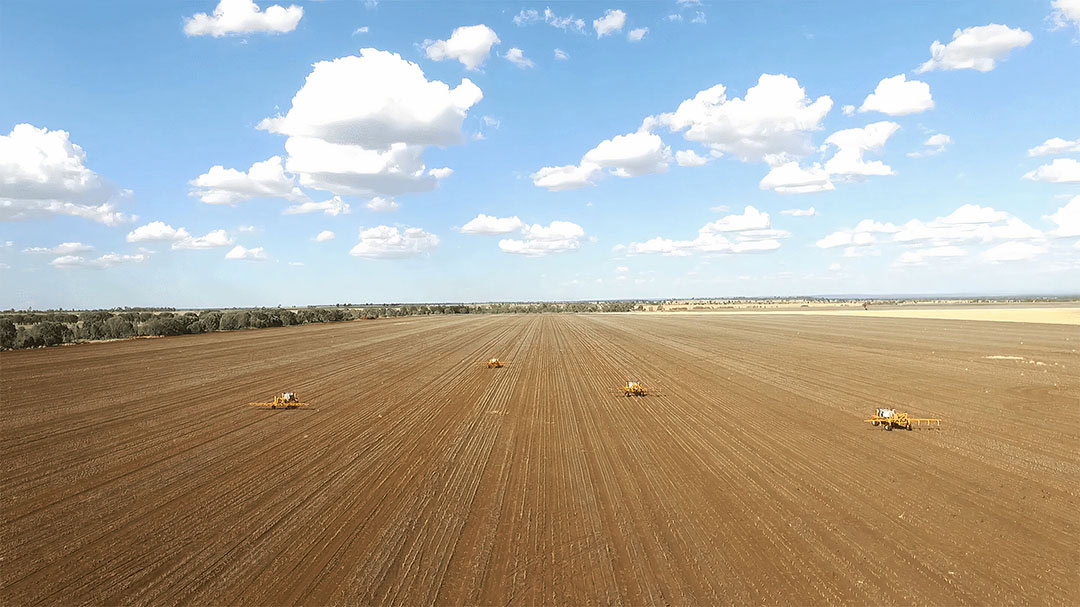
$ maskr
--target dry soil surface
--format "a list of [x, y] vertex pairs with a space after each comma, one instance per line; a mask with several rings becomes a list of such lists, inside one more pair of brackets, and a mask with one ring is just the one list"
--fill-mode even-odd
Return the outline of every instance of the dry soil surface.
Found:
[[[1080, 604], [1080, 373], [1077, 329], [1060, 325], [776, 314], [766, 316], [550, 315], [390, 319], [0, 353], [0, 485], [0, 604], [70, 604], [827, 604]], [[879, 405], [946, 420], [940, 430], [883, 431], [861, 421]], [[244, 406], [282, 390], [296, 390], [314, 409], [270, 412]], [[639, 399], [614, 395], [625, 379], [642, 380], [654, 393]], [[510, 362], [500, 370], [485, 367], [491, 355]]]

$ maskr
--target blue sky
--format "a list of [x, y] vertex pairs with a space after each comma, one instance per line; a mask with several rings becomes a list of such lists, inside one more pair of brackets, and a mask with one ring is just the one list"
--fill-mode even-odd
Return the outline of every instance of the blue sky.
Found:
[[224, 2], [7, 2], [0, 5], [0, 209], [0, 307], [227, 306], [361, 302], [693, 297], [819, 294], [1076, 293], [1080, 280], [1080, 8], [1076, 0], [885, 3], [850, 2], [448, 3], [338, 1], [281, 3], [228, 0]]

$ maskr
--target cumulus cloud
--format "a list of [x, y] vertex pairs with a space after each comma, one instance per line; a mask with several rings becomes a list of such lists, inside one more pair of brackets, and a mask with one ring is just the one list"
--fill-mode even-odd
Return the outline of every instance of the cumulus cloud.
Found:
[[905, 266], [918, 265], [926, 265], [929, 261], [951, 258], [955, 258], [967, 256], [968, 252], [963, 248], [955, 246], [941, 246], [907, 251], [903, 252], [896, 260], [895, 265]]
[[486, 25], [479, 24], [471, 26], [464, 26], [456, 28], [448, 40], [427, 40], [421, 45], [428, 58], [437, 61], [448, 59], [455, 59], [459, 61], [469, 70], [478, 70], [486, 60], [490, 53], [491, 47], [501, 42], [495, 32]]
[[528, 225], [516, 216], [502, 218], [486, 215], [481, 213], [461, 227], [460, 232], [466, 234], [484, 234], [489, 235], [502, 234], [506, 234], [522, 230]]
[[247, 172], [224, 168], [220, 165], [212, 167], [209, 171], [190, 182], [195, 188], [192, 194], [206, 204], [233, 204], [255, 198], [281, 198], [292, 201], [304, 201], [308, 199], [296, 185], [294, 177], [286, 176], [281, 156], [274, 156], [265, 161], [254, 163]]
[[1051, 155], [1056, 155], [1074, 152], [1080, 152], [1080, 139], [1076, 140], [1067, 140], [1055, 137], [1046, 140], [1043, 144], [1039, 145], [1028, 150], [1028, 155], [1032, 157]]
[[334, 216], [351, 213], [350, 205], [342, 200], [339, 196], [335, 196], [330, 199], [322, 202], [309, 201], [288, 206], [282, 212], [283, 215], [287, 215], [304, 214], [322, 212], [327, 215]]
[[784, 215], [797, 217], [812, 216], [816, 216], [816, 209], [812, 206], [806, 209], [786, 209], [781, 211], [781, 214]]
[[299, 176], [300, 185], [328, 191], [336, 195], [383, 196], [433, 190], [437, 181], [424, 166], [422, 155], [427, 145], [445, 146], [465, 142], [461, 127], [469, 109], [483, 98], [481, 90], [466, 78], [454, 89], [439, 81], [428, 81], [419, 66], [393, 53], [366, 48], [360, 54], [317, 63], [296, 95], [287, 114], [263, 120], [258, 128], [287, 136], [285, 170]]
[[378, 212], [390, 212], [398, 210], [400, 205], [393, 198], [383, 197], [373, 197], [365, 206], [370, 210]]
[[934, 156], [939, 154], [945, 151], [948, 145], [952, 143], [951, 136], [939, 133], [930, 136], [924, 141], [922, 149], [914, 152], [909, 152], [907, 156], [915, 158]]
[[286, 8], [280, 5], [272, 5], [261, 11], [253, 0], [221, 0], [211, 15], [204, 13], [198, 13], [185, 20], [184, 31], [187, 36], [203, 36], [208, 35], [216, 37], [254, 33], [286, 33], [295, 30], [303, 15], [303, 9], [293, 4]]
[[684, 136], [687, 140], [704, 143], [717, 152], [734, 154], [743, 161], [760, 161], [767, 155], [784, 153], [799, 155], [811, 152], [809, 133], [821, 129], [823, 119], [830, 110], [833, 102], [827, 95], [814, 100], [809, 99], [796, 79], [783, 75], [762, 74], [756, 85], [748, 89], [744, 99], [727, 97], [725, 85], [719, 84], [699, 92], [693, 98], [683, 101], [673, 113], [660, 115], [655, 119], [674, 131], [685, 131]]
[[1021, 242], [1006, 242], [982, 252], [979, 256], [984, 260], [991, 263], [996, 263], [1016, 261], [1025, 261], [1033, 259], [1045, 253], [1047, 249], [1042, 246]]
[[841, 108], [842, 113], [846, 116], [854, 116], [856, 112], [856, 106], [849, 104], [845, 105]]
[[260, 261], [269, 261], [269, 257], [263, 247], [247, 248], [241, 245], [237, 245], [225, 255], [225, 259], [234, 260]]
[[197, 237], [191, 235], [184, 227], [174, 228], [170, 225], [160, 221], [155, 221], [136, 228], [127, 234], [126, 241], [130, 243], [153, 242], [171, 242], [171, 248], [175, 250], [199, 250], [223, 247], [233, 243], [233, 239], [228, 235], [227, 231], [221, 229], [209, 231], [206, 235]]
[[535, 65], [533, 61], [525, 57], [523, 52], [520, 48], [514, 47], [509, 49], [503, 57], [519, 68], [526, 69], [534, 67]]
[[1057, 237], [1073, 237], [1080, 236], [1080, 195], [1074, 197], [1064, 206], [1059, 208], [1052, 214], [1043, 218], [1056, 224], [1056, 228], [1050, 232], [1050, 235]]
[[858, 111], [862, 112], [875, 111], [894, 116], [900, 116], [923, 112], [935, 107], [928, 83], [915, 80], [908, 81], [903, 73], [895, 76], [883, 79], [879, 83], [874, 92], [867, 96]]
[[427, 252], [438, 246], [439, 238], [435, 235], [427, 232], [420, 228], [407, 227], [400, 231], [397, 227], [382, 225], [376, 227], [360, 230], [360, 241], [349, 251], [352, 256], [374, 259], [394, 259], [410, 257]]
[[824, 170], [830, 175], [838, 175], [857, 178], [864, 176], [893, 174], [892, 168], [880, 161], [864, 161], [864, 154], [868, 152], [879, 152], [887, 141], [899, 128], [898, 124], [887, 121], [883, 121], [870, 124], [862, 128], [847, 129], [835, 132], [826, 139], [823, 149], [831, 145], [837, 148], [836, 153], [824, 164]]
[[598, 18], [593, 21], [593, 26], [598, 38], [604, 37], [622, 29], [626, 21], [626, 13], [621, 10], [615, 9], [608, 9], [603, 16]]
[[544, 167], [531, 175], [534, 185], [556, 191], [577, 188], [594, 184], [602, 175], [605, 168], [612, 174], [621, 177], [634, 177], [642, 175], [666, 172], [672, 159], [670, 146], [666, 146], [658, 135], [651, 133], [643, 126], [642, 130], [603, 141], [584, 155], [579, 165]]
[[317, 242], [326, 242], [334, 239], [336, 234], [332, 231], [327, 230], [323, 230], [317, 234], [313, 239]]
[[82, 217], [111, 227], [132, 221], [134, 217], [118, 211], [117, 202], [124, 194], [108, 183], [99, 175], [85, 166], [86, 154], [80, 146], [71, 142], [69, 133], [62, 130], [50, 130], [27, 124], [16, 124], [8, 135], [0, 135], [0, 221], [16, 221], [61, 216]]
[[521, 226], [522, 239], [504, 239], [499, 241], [499, 247], [503, 252], [523, 255], [531, 257], [537, 257], [572, 251], [580, 248], [581, 241], [585, 236], [584, 230], [577, 224], [566, 221], [552, 221], [547, 227], [540, 224], [526, 225]]
[[554, 58], [557, 60], [564, 61], [570, 58], [569, 54], [561, 49], [555, 47], [554, 52]]
[[779, 249], [781, 245], [780, 240], [791, 236], [788, 231], [772, 229], [768, 213], [761, 212], [751, 206], [747, 206], [741, 215], [731, 215], [707, 224], [699, 229], [697, 238], [690, 240], [676, 240], [658, 237], [642, 242], [634, 242], [628, 245], [618, 245], [615, 250], [633, 255], [640, 254], [659, 254], [667, 256], [687, 256], [697, 253], [732, 254], [763, 252]]
[[79, 242], [65, 242], [53, 247], [34, 247], [23, 249], [23, 253], [33, 253], [31, 254], [44, 253], [58, 255], [72, 255], [89, 252], [94, 250], [93, 246]]
[[57, 268], [66, 269], [78, 268], [99, 269], [107, 269], [121, 264], [140, 263], [150, 259], [148, 255], [142, 253], [133, 255], [110, 253], [94, 259], [89, 259], [76, 255], [66, 255], [58, 257], [51, 261], [50, 265]]
[[708, 161], [708, 159], [699, 155], [693, 150], [680, 150], [675, 153], [675, 158], [678, 165], [686, 167], [693, 166], [704, 166]]
[[834, 186], [827, 171], [823, 169], [820, 163], [814, 163], [804, 168], [795, 160], [789, 160], [785, 162], [774, 163], [769, 172], [759, 183], [760, 189], [771, 190], [785, 194], [802, 194], [835, 190]]
[[1041, 232], [1006, 212], [973, 204], [964, 204], [948, 215], [925, 222], [917, 219], [913, 219], [902, 225], [900, 230], [893, 235], [893, 241], [905, 243], [929, 242], [938, 246], [957, 243], [975, 241], [987, 243], [998, 240], [1018, 240], [1043, 238]]
[[635, 42], [643, 39], [643, 38], [649, 31], [648, 27], [639, 28], [633, 29], [628, 32], [628, 39]]
[[955, 30], [952, 41], [947, 44], [936, 41], [930, 47], [932, 57], [917, 69], [917, 73], [939, 70], [973, 69], [982, 72], [992, 71], [996, 66], [998, 61], [1005, 59], [1013, 49], [1027, 46], [1033, 39], [1031, 34], [1019, 28], [1010, 28], [1004, 25], [991, 24], [984, 26], [971, 27]]
[[871, 245], [877, 243], [875, 234], [894, 234], [900, 231], [898, 227], [890, 223], [877, 222], [871, 219], [864, 219], [853, 228], [839, 230], [829, 234], [815, 243], [817, 247], [825, 249], [843, 246], [850, 247], [858, 247]]
[[1041, 166], [1034, 170], [1027, 173], [1023, 176], [1024, 179], [1055, 183], [1080, 183], [1080, 161], [1069, 158], [1059, 158], [1054, 160], [1051, 164]]
[[1052, 0], [1051, 5], [1053, 9], [1050, 18], [1054, 25], [1054, 29], [1058, 29], [1072, 25], [1080, 32], [1080, 0]]

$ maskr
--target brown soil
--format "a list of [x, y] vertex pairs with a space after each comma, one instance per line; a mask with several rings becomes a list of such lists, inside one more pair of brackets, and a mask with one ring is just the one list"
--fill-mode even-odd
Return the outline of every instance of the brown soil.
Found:
[[[827, 316], [534, 315], [411, 319], [318, 325], [1, 353], [0, 604], [826, 604], [1080, 604], [1080, 372], [1074, 328], [1037, 324]], [[879, 405], [946, 420], [941, 429], [885, 432], [861, 421]], [[283, 390], [296, 391], [314, 410], [266, 411], [244, 406]], [[613, 395], [625, 379], [640, 379], [654, 393], [641, 399]], [[492, 355], [509, 362], [502, 370], [486, 368]]]

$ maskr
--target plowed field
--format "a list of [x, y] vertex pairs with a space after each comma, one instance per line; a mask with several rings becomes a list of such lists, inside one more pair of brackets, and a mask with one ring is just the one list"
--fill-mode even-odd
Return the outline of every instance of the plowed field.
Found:
[[[0, 604], [72, 604], [826, 604], [1080, 604], [1080, 334], [1075, 327], [970, 321], [812, 316], [533, 315], [394, 319], [95, 344], [0, 354], [0, 523]], [[883, 431], [861, 421], [879, 405], [946, 420], [940, 430]], [[314, 410], [266, 411], [244, 406], [282, 390], [296, 390]], [[613, 391], [627, 379], [639, 379], [655, 392], [644, 398], [622, 398]], [[496, 371], [483, 364], [493, 355], [510, 362]]]

